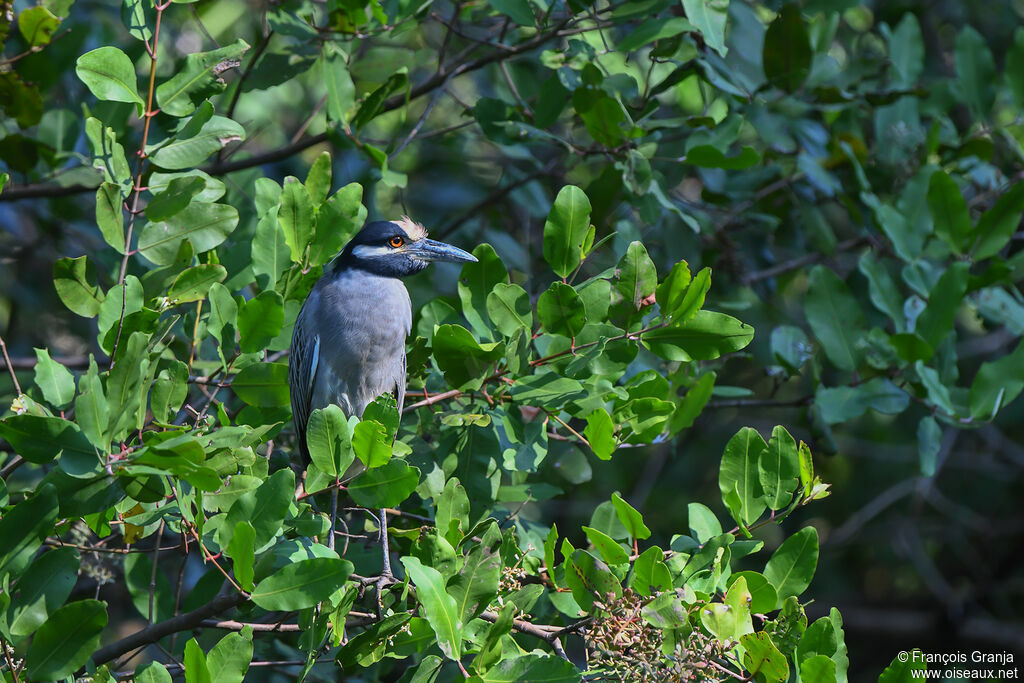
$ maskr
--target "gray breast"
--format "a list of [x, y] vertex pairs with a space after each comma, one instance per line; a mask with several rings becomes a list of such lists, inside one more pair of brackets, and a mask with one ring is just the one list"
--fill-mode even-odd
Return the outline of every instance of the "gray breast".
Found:
[[324, 277], [315, 287], [299, 316], [308, 318], [301, 322], [317, 332], [318, 340], [318, 360], [315, 367], [310, 409], [322, 408], [331, 403], [338, 404], [347, 414], [361, 416], [367, 404], [382, 393], [403, 392], [405, 384], [405, 341], [411, 328], [411, 306], [407, 290], [400, 280], [355, 270]]

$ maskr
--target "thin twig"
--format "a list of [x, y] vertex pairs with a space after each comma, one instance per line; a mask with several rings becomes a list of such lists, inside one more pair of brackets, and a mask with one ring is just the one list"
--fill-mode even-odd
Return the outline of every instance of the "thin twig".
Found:
[[1, 335], [0, 337], [0, 353], [1, 351], [5, 363], [9, 372], [18, 396], [22, 395], [22, 391], [17, 377], [8, 355], [7, 347]]

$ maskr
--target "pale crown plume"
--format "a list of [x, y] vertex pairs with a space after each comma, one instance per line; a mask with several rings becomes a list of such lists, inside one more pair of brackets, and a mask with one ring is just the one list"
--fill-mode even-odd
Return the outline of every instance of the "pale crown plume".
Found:
[[417, 241], [426, 238], [428, 233], [426, 228], [421, 224], [414, 221], [407, 216], [404, 215], [398, 220], [394, 222], [403, 229], [410, 239]]

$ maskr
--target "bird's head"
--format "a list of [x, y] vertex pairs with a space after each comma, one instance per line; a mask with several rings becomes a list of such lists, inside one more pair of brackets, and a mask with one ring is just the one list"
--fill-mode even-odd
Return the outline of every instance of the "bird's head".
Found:
[[346, 246], [338, 260], [336, 268], [357, 268], [379, 275], [394, 277], [402, 277], [418, 273], [435, 261], [462, 263], [478, 261], [473, 255], [452, 245], [429, 239], [425, 228], [407, 217], [394, 221], [376, 221], [366, 224]]

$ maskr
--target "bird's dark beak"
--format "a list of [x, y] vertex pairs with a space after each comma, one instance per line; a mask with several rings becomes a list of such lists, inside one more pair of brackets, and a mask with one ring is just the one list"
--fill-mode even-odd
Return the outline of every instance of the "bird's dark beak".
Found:
[[409, 255], [421, 260], [431, 262], [435, 261], [461, 263], [466, 262], [478, 262], [477, 258], [471, 254], [450, 244], [428, 239], [422, 239], [413, 243], [408, 250]]

